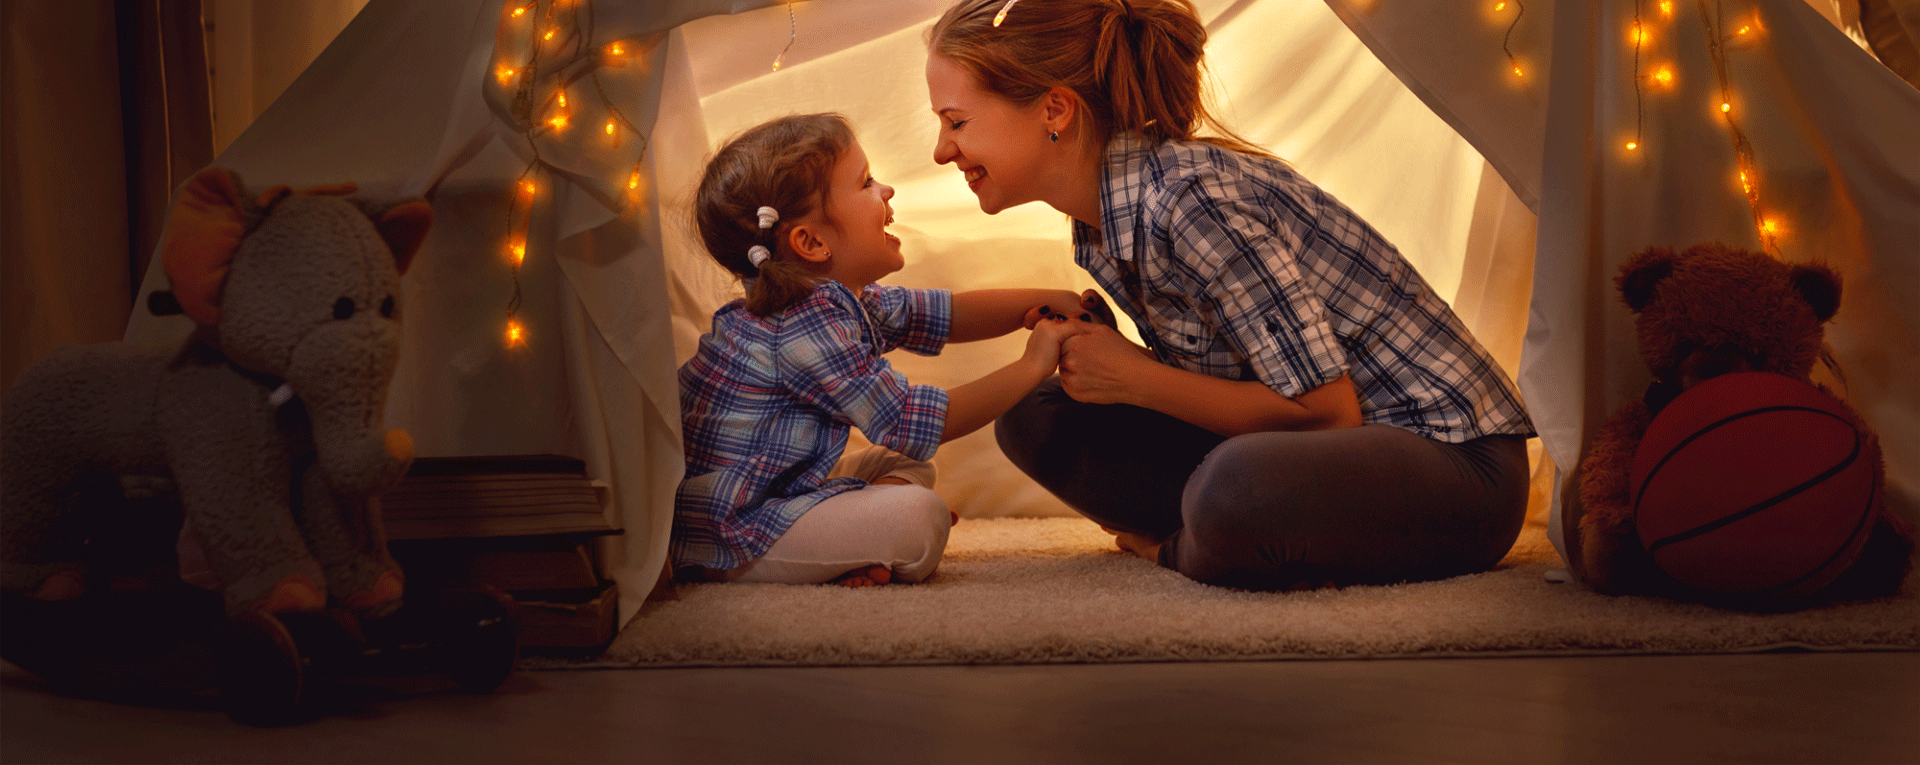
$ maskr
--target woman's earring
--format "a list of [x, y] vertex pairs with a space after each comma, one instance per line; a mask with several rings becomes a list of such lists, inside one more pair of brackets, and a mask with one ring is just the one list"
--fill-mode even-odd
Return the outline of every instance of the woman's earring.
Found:
[[1058, 143], [1059, 136], [1057, 131], [1052, 131], [1049, 136], [1050, 141], [1054, 143]]

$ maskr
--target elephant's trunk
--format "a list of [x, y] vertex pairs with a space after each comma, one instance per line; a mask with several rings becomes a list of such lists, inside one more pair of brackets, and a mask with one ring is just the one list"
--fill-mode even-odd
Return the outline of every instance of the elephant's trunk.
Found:
[[398, 323], [383, 321], [336, 321], [316, 329], [297, 345], [285, 376], [288, 384], [304, 403], [313, 431], [318, 467], [337, 495], [366, 496], [381, 492], [401, 480], [413, 457], [413, 442], [405, 431], [385, 429], [383, 420], [388, 386], [396, 367], [399, 350]]

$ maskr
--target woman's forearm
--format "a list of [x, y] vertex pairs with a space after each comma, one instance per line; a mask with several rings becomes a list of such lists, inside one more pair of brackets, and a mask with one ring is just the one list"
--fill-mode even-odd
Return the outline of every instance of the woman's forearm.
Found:
[[953, 293], [952, 298], [951, 326], [948, 342], [968, 342], [1002, 336], [1023, 328], [1023, 318], [1030, 309], [1043, 304], [1053, 306], [1055, 310], [1070, 310], [1080, 304], [1080, 295], [1066, 290], [1040, 289], [990, 289]]
[[1134, 389], [1136, 403], [1226, 436], [1269, 431], [1300, 431], [1354, 427], [1361, 424], [1358, 400], [1349, 378], [1345, 376], [1294, 398], [1285, 397], [1259, 381], [1233, 381], [1206, 376], [1156, 362], [1143, 370]]

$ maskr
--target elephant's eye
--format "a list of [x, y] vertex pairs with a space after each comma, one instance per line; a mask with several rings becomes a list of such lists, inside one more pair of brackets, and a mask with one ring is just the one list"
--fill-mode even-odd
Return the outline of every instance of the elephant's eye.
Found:
[[333, 315], [335, 319], [344, 320], [350, 318], [355, 311], [356, 307], [352, 298], [342, 297], [333, 305]]
[[391, 318], [394, 312], [395, 306], [395, 302], [392, 296], [387, 296], [380, 305], [380, 312], [383, 318]]

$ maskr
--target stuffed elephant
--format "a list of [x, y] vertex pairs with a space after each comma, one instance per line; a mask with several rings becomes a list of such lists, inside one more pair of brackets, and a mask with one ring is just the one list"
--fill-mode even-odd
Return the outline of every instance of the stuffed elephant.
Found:
[[214, 573], [221, 578], [228, 613], [319, 611], [331, 604], [364, 613], [394, 608], [403, 592], [402, 572], [387, 553], [377, 496], [400, 479], [411, 464], [413, 445], [406, 432], [383, 427], [386, 392], [400, 352], [400, 277], [429, 230], [432, 208], [421, 200], [381, 203], [350, 197], [351, 183], [296, 191], [280, 186], [249, 195], [232, 172], [209, 167], [185, 182], [169, 213], [159, 255], [173, 291], [150, 296], [155, 313], [183, 312], [198, 325], [185, 342], [165, 348], [116, 343], [63, 347], [23, 372], [0, 406], [0, 565], [0, 589], [49, 601], [77, 597], [90, 584], [85, 568], [89, 528], [102, 514], [102, 503], [123, 501], [125, 486], [170, 486]]

